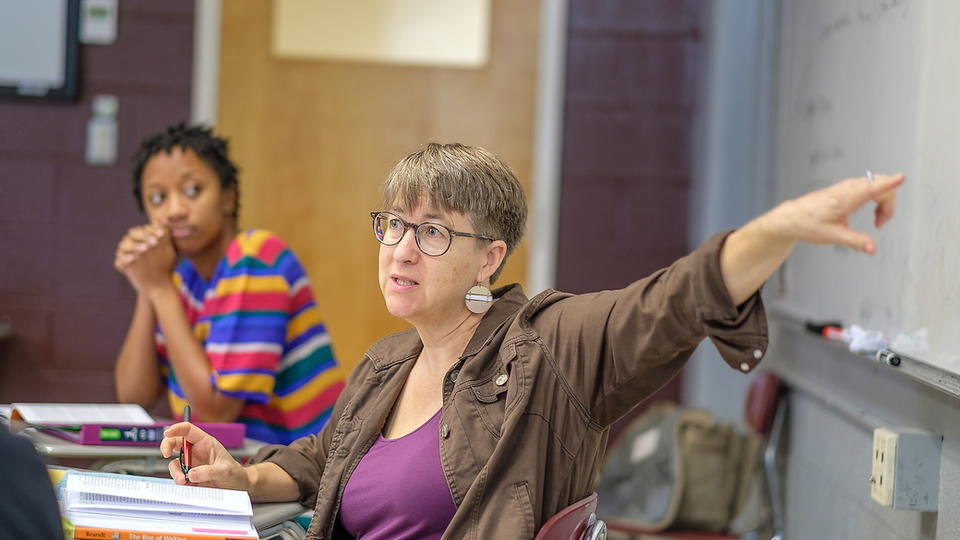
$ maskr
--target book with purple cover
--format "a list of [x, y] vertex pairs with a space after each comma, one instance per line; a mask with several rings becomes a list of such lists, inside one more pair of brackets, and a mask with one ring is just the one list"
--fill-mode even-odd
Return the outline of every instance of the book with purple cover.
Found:
[[[78, 426], [35, 426], [42, 431], [79, 444], [94, 445], [158, 446], [163, 437], [163, 432], [171, 423], [157, 423], [152, 425], [89, 424]], [[245, 423], [196, 423], [195, 425], [218, 440], [225, 448], [235, 448], [242, 447], [246, 431]]]
[[[157, 446], [162, 439], [164, 429], [174, 422], [156, 422], [140, 405], [109, 403], [94, 404], [78, 403], [14, 403], [11, 408], [11, 419], [20, 420], [45, 432], [75, 443], [87, 445], [112, 445]], [[227, 448], [242, 448], [246, 430], [246, 424], [235, 423], [197, 423], [196, 425], [217, 439]]]

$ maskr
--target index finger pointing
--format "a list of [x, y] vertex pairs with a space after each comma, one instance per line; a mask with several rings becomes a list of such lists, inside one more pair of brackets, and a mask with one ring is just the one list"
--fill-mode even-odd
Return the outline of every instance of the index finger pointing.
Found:
[[893, 217], [896, 207], [896, 190], [905, 181], [905, 175], [902, 174], [878, 176], [878, 180], [871, 185], [871, 198], [878, 204], [874, 211], [875, 217], [875, 226], [880, 227]]

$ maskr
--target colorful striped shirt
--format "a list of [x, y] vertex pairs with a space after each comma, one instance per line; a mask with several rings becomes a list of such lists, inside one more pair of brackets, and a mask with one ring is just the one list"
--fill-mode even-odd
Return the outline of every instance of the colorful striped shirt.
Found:
[[[341, 372], [334, 358], [328, 334], [319, 317], [309, 280], [296, 256], [280, 238], [267, 231], [254, 229], [241, 233], [232, 241], [208, 283], [186, 258], [175, 269], [173, 277], [194, 333], [204, 348], [211, 366], [211, 385], [220, 393], [246, 401], [237, 421], [246, 424], [248, 437], [267, 442], [285, 444], [303, 436], [318, 433], [330, 415], [335, 401], [343, 387]], [[168, 360], [163, 333], [157, 328], [156, 345], [173, 415], [179, 415], [187, 401]]]

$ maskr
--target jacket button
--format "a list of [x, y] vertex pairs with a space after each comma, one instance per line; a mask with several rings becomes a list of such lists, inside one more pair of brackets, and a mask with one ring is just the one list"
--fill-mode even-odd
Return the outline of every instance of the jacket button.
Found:
[[759, 349], [754, 349], [753, 354], [754, 358], [758, 360], [763, 356], [763, 351]]
[[505, 385], [509, 377], [505, 374], [500, 374], [494, 381], [497, 386], [501, 386]]
[[445, 423], [441, 425], [440, 433], [441, 437], [445, 439], [449, 437], [450, 429], [447, 423]]
[[454, 370], [449, 374], [449, 378], [451, 382], [455, 382], [456, 381], [459, 374], [459, 370]]
[[740, 369], [745, 372], [746, 372], [750, 370], [750, 366], [748, 363], [744, 362], [742, 364], [741, 362]]

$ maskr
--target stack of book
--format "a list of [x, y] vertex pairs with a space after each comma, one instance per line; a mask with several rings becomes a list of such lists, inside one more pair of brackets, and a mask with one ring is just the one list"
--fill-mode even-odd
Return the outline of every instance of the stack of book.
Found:
[[57, 495], [60, 502], [66, 537], [77, 539], [148, 540], [251, 540], [259, 538], [252, 522], [253, 509], [248, 494], [242, 491], [178, 485], [169, 479], [153, 478], [71, 470], [66, 472], [57, 484]]

